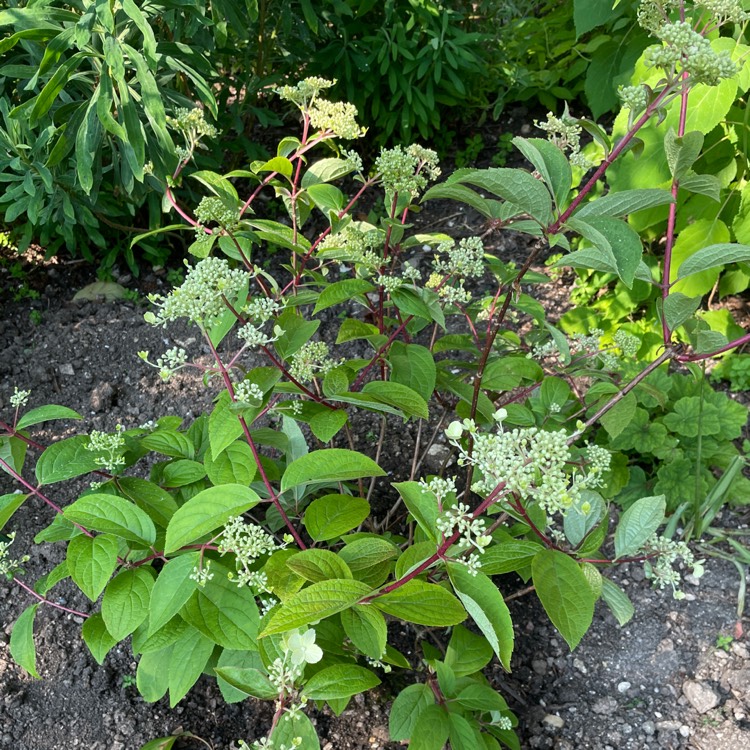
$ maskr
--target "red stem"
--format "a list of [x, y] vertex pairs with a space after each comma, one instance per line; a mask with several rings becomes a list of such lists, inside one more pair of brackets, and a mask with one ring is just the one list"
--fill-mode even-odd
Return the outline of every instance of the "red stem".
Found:
[[15, 583], [31, 595], [36, 598], [39, 602], [44, 603], [67, 613], [87, 619], [90, 615], [58, 604], [40, 595], [30, 587], [14, 576], [12, 580]]

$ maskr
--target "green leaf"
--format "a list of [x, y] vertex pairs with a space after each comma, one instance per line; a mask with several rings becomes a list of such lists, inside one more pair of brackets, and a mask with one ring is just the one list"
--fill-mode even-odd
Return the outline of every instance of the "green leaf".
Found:
[[[747, 248], [747, 246], [729, 244], [730, 232], [725, 223], [719, 220], [698, 219], [691, 224], [683, 228], [678, 235], [673, 247], [670, 273], [671, 293], [680, 292], [689, 297], [701, 296], [712, 289], [724, 264], [728, 262], [733, 254], [732, 248]], [[698, 255], [697, 261], [692, 259]]]
[[608, 22], [611, 18], [615, 17], [615, 12], [611, 3], [607, 2], [602, 3], [600, 0], [574, 0], [574, 22], [576, 30], [576, 36], [579, 38], [589, 31]]
[[17, 431], [43, 422], [60, 419], [65, 420], [70, 419], [79, 420], [83, 417], [77, 412], [64, 406], [54, 405], [47, 405], [35, 408], [29, 411], [20, 418], [16, 426]]
[[349, 697], [356, 694], [364, 692], [380, 684], [380, 679], [371, 671], [358, 665], [344, 664], [338, 664], [321, 670], [312, 676], [304, 686], [304, 693], [310, 698], [316, 700], [323, 700]]
[[41, 679], [36, 669], [36, 653], [33, 636], [34, 618], [39, 602], [26, 608], [14, 623], [11, 633], [9, 648], [11, 655], [16, 662], [33, 677]]
[[101, 613], [108, 632], [118, 641], [122, 640], [133, 632], [148, 616], [149, 606], [154, 580], [148, 568], [141, 567], [121, 571], [105, 589], [102, 601]]
[[167, 737], [157, 738], [148, 742], [139, 749], [141, 750], [172, 750], [174, 743], [183, 736], [189, 736], [181, 733], [178, 735], [174, 735]]
[[182, 459], [171, 462], [165, 466], [162, 477], [164, 485], [171, 488], [184, 486], [198, 481], [206, 476], [206, 470], [202, 463], [188, 459]]
[[[598, 524], [603, 518], [606, 508], [603, 500], [598, 493], [590, 490], [582, 490], [580, 499], [566, 510], [564, 518], [564, 531], [566, 537], [573, 547], [577, 547], [584, 539]], [[585, 513], [581, 507], [585, 505], [589, 507]]]
[[445, 664], [451, 668], [456, 677], [461, 677], [473, 674], [481, 670], [489, 663], [493, 656], [493, 648], [485, 637], [476, 635], [460, 624], [453, 629], [446, 653]]
[[104, 589], [117, 566], [119, 545], [117, 537], [106, 534], [90, 537], [82, 534], [70, 540], [67, 550], [67, 561], [69, 576], [91, 601], [96, 601]]
[[595, 598], [584, 574], [578, 564], [566, 554], [553, 549], [544, 549], [537, 554], [532, 563], [532, 579], [538, 596], [550, 619], [573, 651], [589, 628], [593, 618]]
[[478, 747], [481, 740], [478, 729], [478, 725], [475, 719], [468, 720], [461, 715], [450, 711], [448, 715], [449, 721], [449, 733], [451, 748], [453, 750], [474, 750]]
[[230, 409], [231, 400], [226, 389], [220, 395], [214, 408], [209, 417], [209, 439], [212, 457], [214, 462], [226, 448], [237, 440], [243, 433], [243, 429], [236, 415]]
[[615, 559], [636, 554], [664, 521], [666, 509], [666, 503], [664, 495], [640, 498], [624, 512], [621, 517], [615, 533]]
[[684, 261], [679, 267], [677, 279], [682, 279], [688, 276], [715, 268], [723, 267], [732, 263], [746, 262], [750, 261], [750, 246], [733, 243], [719, 243], [700, 249]]
[[468, 183], [492, 193], [504, 199], [523, 212], [527, 213], [541, 225], [546, 226], [552, 222], [552, 205], [550, 195], [543, 183], [537, 180], [529, 173], [519, 169], [501, 168], [490, 168], [483, 170], [468, 170], [456, 180], [461, 183]]
[[626, 593], [619, 587], [607, 578], [602, 578], [602, 598], [606, 603], [617, 620], [621, 627], [631, 620], [634, 614], [634, 608]]
[[19, 493], [12, 493], [0, 496], [0, 529], [2, 529], [12, 516], [30, 495]]
[[115, 535], [131, 542], [152, 545], [156, 539], [156, 529], [151, 519], [146, 513], [133, 503], [120, 497], [104, 494], [93, 494], [83, 496], [63, 510], [63, 517], [88, 529]]
[[469, 205], [486, 218], [491, 218], [494, 213], [492, 203], [467, 186], [455, 183], [451, 184], [442, 183], [427, 190], [422, 199], [422, 202], [435, 199], [445, 199], [462, 203]]
[[633, 393], [628, 393], [601, 417], [600, 422], [611, 438], [616, 438], [631, 422], [635, 417], [637, 406], [637, 399]]
[[473, 576], [463, 564], [448, 564], [448, 570], [455, 592], [472, 618], [489, 642], [505, 669], [510, 672], [510, 661], [513, 649], [514, 639], [512, 620], [508, 609], [498, 589], [486, 575], [480, 572]]
[[205, 489], [194, 496], [178, 509], [170, 521], [166, 532], [165, 553], [171, 553], [221, 527], [233, 516], [238, 516], [260, 503], [260, 497], [250, 488], [237, 484], [226, 484]]
[[347, 543], [339, 552], [340, 557], [347, 563], [355, 578], [375, 588], [381, 584], [389, 574], [392, 568], [390, 563], [398, 554], [398, 548], [389, 540], [373, 536], [367, 536]]
[[543, 547], [536, 542], [515, 539], [500, 542], [487, 548], [482, 556], [482, 572], [486, 575], [500, 575], [520, 570], [530, 565], [533, 559]]
[[310, 428], [316, 438], [325, 443], [329, 442], [344, 426], [348, 420], [348, 416], [346, 410], [338, 409], [334, 411], [325, 408], [324, 410], [312, 417], [309, 423]]
[[371, 459], [355, 451], [343, 449], [322, 449], [302, 456], [288, 465], [282, 477], [281, 484], [281, 491], [283, 492], [293, 487], [314, 482], [343, 481], [375, 476], [382, 476], [386, 473]]
[[108, 631], [104, 623], [101, 613], [94, 613], [87, 618], [82, 627], [82, 637], [93, 657], [98, 664], [102, 665], [107, 654], [118, 641]]
[[507, 711], [508, 707], [506, 701], [494, 690], [490, 687], [486, 685], [476, 683], [468, 685], [460, 691], [456, 698], [457, 701], [460, 705], [473, 711], [483, 712], [494, 711]]
[[329, 550], [308, 549], [300, 552], [287, 561], [287, 566], [300, 576], [313, 583], [331, 579], [347, 579], [353, 577], [348, 565], [337, 555]]
[[44, 450], [37, 462], [35, 470], [37, 480], [42, 486], [62, 481], [95, 471], [100, 468], [96, 460], [99, 455], [97, 452], [88, 450], [89, 438], [84, 435], [64, 439], [54, 443]]
[[50, 571], [39, 578], [34, 585], [34, 590], [40, 595], [45, 596], [57, 584], [70, 576], [68, 566], [67, 558], [61, 562]]
[[381, 381], [369, 381], [362, 389], [362, 393], [379, 402], [392, 406], [402, 412], [408, 417], [415, 417], [423, 419], [429, 419], [428, 406], [424, 398], [411, 388], [394, 381], [387, 382]]
[[370, 512], [370, 507], [365, 499], [348, 495], [330, 494], [314, 500], [305, 511], [303, 524], [314, 541], [325, 541], [336, 538], [357, 527], [366, 519]]
[[299, 747], [305, 750], [320, 750], [320, 745], [317, 733], [310, 720], [304, 713], [298, 712], [292, 716], [279, 722], [271, 736], [273, 747], [282, 747], [293, 748], [298, 737], [302, 741]]
[[434, 392], [436, 380], [436, 367], [433, 356], [429, 349], [420, 345], [412, 344], [405, 345], [400, 342], [393, 342], [388, 359], [392, 369], [391, 381], [408, 387], [420, 395], [425, 402], [429, 401]]
[[201, 675], [214, 649], [214, 643], [194, 628], [188, 628], [173, 644], [170, 658], [169, 669], [168, 686], [170, 707], [173, 708], [187, 693]]
[[282, 602], [280, 609], [276, 610], [260, 636], [261, 637], [284, 632], [324, 619], [351, 606], [372, 592], [371, 588], [360, 581], [348, 579], [335, 579], [316, 583], [292, 595]]
[[562, 211], [566, 203], [572, 183], [572, 171], [566, 155], [555, 145], [545, 140], [536, 138], [528, 139], [516, 137], [512, 142], [534, 166], [536, 170], [543, 178], [551, 193], [558, 211]]
[[676, 292], [669, 295], [663, 302], [663, 311], [665, 319], [670, 330], [673, 331], [692, 316], [701, 304], [702, 297], [688, 297], [680, 292]]
[[350, 608], [342, 611], [340, 615], [342, 625], [346, 634], [355, 646], [368, 657], [375, 660], [381, 659], [385, 650], [387, 638], [387, 626], [383, 615], [376, 609], [370, 605], [355, 605]]
[[312, 314], [315, 315], [319, 312], [330, 307], [350, 300], [358, 296], [374, 290], [375, 286], [371, 282], [364, 279], [345, 279], [326, 286], [319, 296]]
[[310, 166], [303, 175], [301, 182], [301, 187], [306, 188], [316, 184], [332, 182], [348, 174], [352, 171], [351, 167], [348, 161], [342, 159], [332, 158], [325, 158], [317, 161]]
[[229, 570], [219, 563], [212, 561], [211, 566], [212, 577], [205, 586], [194, 592], [180, 611], [181, 617], [215, 643], [226, 648], [240, 650], [255, 650], [260, 619], [254, 595], [247, 587], [238, 587], [235, 581], [229, 580], [228, 576]]
[[422, 709], [413, 727], [408, 750], [442, 750], [449, 737], [449, 725], [448, 714], [443, 707], [436, 705], [428, 705]]
[[125, 497], [133, 502], [153, 519], [156, 523], [165, 529], [179, 506], [171, 495], [156, 484], [138, 477], [119, 477], [118, 482], [119, 489]]
[[[43, 116], [47, 113], [66, 84], [69, 78], [86, 57], [91, 55], [87, 52], [77, 52], [58, 66], [51, 78], [34, 100], [33, 106], [28, 114], [29, 125], [34, 127]], [[16, 108], [11, 115], [15, 113], [20, 108]]]
[[646, 188], [644, 189], [618, 190], [596, 198], [587, 203], [576, 211], [572, 216], [582, 219], [594, 216], [606, 216], [621, 218], [638, 211], [648, 209], [667, 204], [673, 203], [674, 199], [669, 191], [656, 188]]
[[141, 440], [141, 446], [149, 450], [152, 450], [174, 458], [181, 458], [194, 459], [195, 447], [186, 435], [176, 430], [164, 429], [159, 429], [145, 436]]
[[[24, 463], [28, 448], [28, 444], [23, 440], [17, 437], [9, 437], [0, 437], [0, 457], [6, 463], [18, 474], [22, 473]], [[10, 473], [4, 465], [0, 465], [0, 470]]]
[[395, 617], [418, 624], [438, 627], [455, 625], [466, 619], [466, 613], [459, 600], [444, 588], [436, 584], [431, 584], [414, 578], [392, 592], [376, 597], [372, 603], [379, 609]]
[[169, 681], [169, 663], [172, 650], [172, 645], [161, 650], [145, 653], [140, 657], [136, 673], [136, 684], [139, 692], [146, 702], [155, 702], [165, 695], [168, 689]]
[[270, 681], [268, 677], [257, 669], [248, 667], [240, 667], [226, 666], [213, 669], [217, 676], [226, 681], [230, 685], [248, 695], [264, 700], [272, 700], [278, 697], [279, 691]]
[[706, 196], [718, 203], [721, 199], [722, 184], [718, 177], [711, 175], [689, 173], [682, 178], [679, 185], [680, 190], [686, 190], [692, 193]]
[[703, 146], [704, 138], [703, 132], [695, 131], [686, 132], [682, 137], [678, 137], [674, 129], [670, 127], [665, 134], [664, 145], [668, 166], [673, 179], [679, 182], [686, 176], [700, 155]]
[[238, 484], [247, 486], [251, 484], [257, 474], [256, 462], [251, 449], [247, 443], [240, 441], [235, 441], [228, 445], [215, 459], [212, 447], [209, 448], [204, 455], [204, 466], [209, 479], [213, 485], [217, 486], [227, 484]]
[[192, 552], [169, 560], [162, 568], [154, 584], [151, 599], [148, 634], [152, 635], [177, 614], [196, 589], [197, 583], [190, 577], [199, 563], [200, 552]]
[[410, 739], [414, 733], [414, 728], [422, 712], [426, 708], [435, 704], [435, 696], [431, 689], [424, 683], [410, 685], [401, 691], [395, 699], [391, 707], [389, 718], [389, 732], [391, 740], [396, 742]]
[[439, 513], [436, 497], [431, 491], [425, 490], [419, 482], [405, 482], [392, 484], [402, 497], [407, 508], [429, 539], [437, 542], [438, 536], [436, 524]]
[[257, 166], [253, 165], [252, 171], [256, 173], [265, 172], [275, 172], [287, 178], [291, 178], [294, 170], [294, 167], [291, 161], [285, 157], [277, 156]]
[[288, 359], [310, 340], [320, 325], [320, 321], [307, 320], [292, 307], [287, 307], [283, 313], [279, 316], [276, 323], [285, 333], [275, 341], [275, 347], [280, 357], [284, 360]]

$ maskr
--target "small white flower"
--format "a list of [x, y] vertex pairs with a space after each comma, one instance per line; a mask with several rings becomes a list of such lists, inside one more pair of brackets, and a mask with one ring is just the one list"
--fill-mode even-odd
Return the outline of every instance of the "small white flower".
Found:
[[452, 441], [455, 440], [459, 440], [463, 434], [464, 429], [462, 423], [457, 420], [452, 422], [445, 431], [445, 434], [448, 439]]
[[301, 634], [296, 630], [286, 638], [286, 646], [292, 663], [296, 665], [301, 665], [304, 663], [317, 663], [323, 658], [323, 652], [321, 648], [315, 644], [316, 633], [314, 629], [308, 629], [305, 633]]

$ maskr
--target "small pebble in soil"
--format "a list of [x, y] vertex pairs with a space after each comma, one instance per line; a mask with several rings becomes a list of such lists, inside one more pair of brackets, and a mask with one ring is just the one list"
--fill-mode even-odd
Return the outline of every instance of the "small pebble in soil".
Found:
[[627, 681], [621, 681], [617, 686], [617, 688], [618, 692], [622, 693], [626, 693], [631, 687], [631, 683]]

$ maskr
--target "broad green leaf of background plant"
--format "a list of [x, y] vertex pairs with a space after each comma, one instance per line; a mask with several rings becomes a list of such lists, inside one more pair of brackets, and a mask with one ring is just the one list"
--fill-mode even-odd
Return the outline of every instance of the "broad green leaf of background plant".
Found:
[[282, 477], [281, 484], [281, 491], [283, 492], [293, 487], [314, 482], [343, 481], [375, 476], [382, 476], [386, 473], [371, 459], [355, 451], [343, 449], [322, 449], [302, 456], [288, 465]]
[[642, 498], [634, 503], [621, 517], [615, 533], [615, 553], [616, 559], [636, 554], [664, 521], [666, 503], [664, 495]]
[[170, 707], [173, 708], [187, 693], [201, 675], [214, 649], [214, 642], [194, 628], [187, 628], [179, 638], [173, 643], [170, 659], [168, 685]]
[[409, 745], [410, 750], [442, 750], [449, 736], [449, 727], [448, 712], [441, 706], [432, 704], [422, 708], [413, 727], [411, 738]]
[[372, 603], [384, 612], [398, 618], [418, 624], [439, 627], [455, 625], [466, 619], [466, 612], [458, 599], [445, 589], [436, 584], [431, 584], [414, 578], [392, 592], [376, 597]]
[[506, 671], [510, 671], [510, 661], [513, 649], [514, 635], [511, 615], [498, 589], [488, 577], [481, 572], [473, 576], [463, 564], [448, 564], [448, 571], [456, 594], [472, 618], [489, 642]]
[[279, 609], [274, 610], [270, 620], [260, 635], [262, 637], [291, 630], [326, 618], [351, 606], [371, 593], [371, 588], [363, 582], [349, 579], [335, 579], [315, 583], [284, 600]]
[[555, 145], [547, 140], [536, 138], [528, 139], [517, 137], [513, 139], [513, 143], [534, 166], [536, 170], [542, 177], [549, 189], [559, 213], [565, 208], [572, 183], [572, 172], [569, 161], [563, 152]]
[[371, 671], [361, 666], [349, 664], [337, 664], [323, 669], [313, 675], [304, 686], [304, 694], [315, 700], [326, 700], [340, 698], [346, 698], [370, 689], [380, 684], [380, 679]]
[[91, 530], [112, 534], [128, 541], [148, 545], [153, 544], [156, 538], [156, 530], [152, 520], [146, 513], [133, 503], [121, 497], [103, 494], [91, 494], [82, 497], [64, 509], [63, 515], [66, 519]]
[[148, 568], [141, 567], [122, 571], [106, 587], [102, 601], [101, 613], [108, 632], [119, 641], [131, 634], [148, 616], [149, 606], [154, 580]]
[[193, 569], [198, 566], [200, 552], [191, 552], [171, 559], [162, 568], [154, 584], [151, 599], [148, 634], [152, 635], [176, 615], [197, 587], [197, 583], [190, 577], [193, 573]]
[[260, 500], [259, 496], [250, 488], [239, 484], [228, 484], [209, 488], [198, 493], [179, 508], [170, 521], [166, 531], [165, 552], [173, 552], [184, 546], [221, 527], [233, 516], [238, 516], [257, 505]]
[[609, 2], [600, 2], [600, 0], [574, 0], [574, 20], [577, 37], [580, 37], [589, 31], [605, 23], [612, 17], [617, 15], [613, 9], [613, 4]]
[[[730, 236], [728, 228], [722, 221], [716, 220], [699, 219], [689, 226], [685, 227], [678, 235], [673, 248], [670, 281], [673, 285], [670, 291], [682, 293], [689, 297], [699, 296], [707, 293], [712, 289], [720, 273], [720, 268], [715, 266], [678, 280], [678, 272], [687, 261], [704, 249], [708, 249], [713, 245], [723, 245], [729, 242]], [[696, 268], [700, 268], [700, 259], [696, 264]]]
[[371, 659], [379, 660], [383, 656], [387, 639], [387, 626], [383, 615], [371, 605], [355, 605], [342, 611], [340, 615], [342, 625], [346, 634], [359, 650]]
[[538, 596], [546, 612], [571, 649], [573, 651], [590, 627], [593, 617], [595, 598], [585, 576], [580, 567], [570, 556], [556, 550], [546, 549], [538, 553], [532, 563], [532, 579]]
[[407, 418], [414, 417], [425, 419], [429, 418], [428, 406], [426, 400], [418, 393], [410, 387], [392, 380], [388, 382], [380, 381], [370, 381], [362, 389], [362, 393], [377, 401], [391, 406], [402, 412]]
[[14, 623], [11, 633], [9, 646], [10, 654], [17, 663], [33, 677], [41, 679], [36, 669], [36, 653], [33, 636], [34, 618], [39, 602], [26, 608]]
[[325, 541], [336, 538], [355, 528], [366, 519], [370, 512], [370, 507], [365, 499], [354, 496], [335, 494], [329, 494], [315, 500], [305, 510], [303, 523], [311, 537], [316, 541]]
[[308, 549], [300, 552], [287, 561], [287, 566], [293, 570], [296, 574], [313, 583], [331, 579], [347, 579], [353, 577], [348, 565], [337, 555], [333, 551], [322, 549]]

